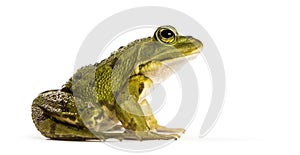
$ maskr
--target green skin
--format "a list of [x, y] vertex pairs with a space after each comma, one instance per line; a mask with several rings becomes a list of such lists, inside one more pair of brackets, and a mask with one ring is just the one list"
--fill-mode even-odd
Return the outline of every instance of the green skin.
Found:
[[[70, 140], [81, 140], [98, 139], [103, 141], [109, 138], [121, 139], [148, 140], [162, 139], [164, 140], [180, 138], [179, 133], [183, 133], [186, 130], [179, 128], [168, 128], [158, 124], [146, 99], [145, 99], [153, 83], [158, 83], [165, 79], [171, 74], [169, 68], [164, 64], [182, 64], [182, 59], [199, 53], [202, 48], [202, 43], [198, 40], [190, 36], [180, 36], [173, 26], [162, 26], [155, 31], [154, 36], [136, 40], [130, 43], [125, 47], [121, 47], [108, 58], [98, 63], [80, 68], [61, 89], [43, 92], [33, 101], [32, 108], [32, 118], [35, 125], [42, 135], [51, 139]], [[118, 132], [109, 132], [111, 131], [120, 131]]]

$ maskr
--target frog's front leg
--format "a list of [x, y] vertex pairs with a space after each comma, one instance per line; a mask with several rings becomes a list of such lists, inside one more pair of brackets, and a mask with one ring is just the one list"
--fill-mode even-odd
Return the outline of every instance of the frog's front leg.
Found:
[[156, 132], [161, 126], [157, 124], [157, 120], [155, 118], [153, 114], [150, 106], [145, 98], [149, 91], [152, 84], [152, 79], [148, 78], [143, 75], [134, 75], [129, 79], [128, 86], [121, 92], [117, 98], [116, 109], [116, 113], [118, 118], [121, 122], [124, 128], [128, 130], [124, 134], [124, 139], [137, 139], [141, 140], [156, 139], [176, 139], [180, 137], [178, 134], [161, 134]]
[[147, 111], [151, 112], [151, 114], [146, 116], [147, 122], [147, 123], [151, 128], [151, 129], [156, 131], [159, 132], [176, 133], [184, 133], [185, 131], [185, 129], [179, 128], [170, 128], [157, 124], [157, 121], [152, 113], [152, 110], [149, 104], [146, 99], [144, 99], [141, 104], [141, 105], [145, 111]]
[[[147, 125], [150, 127], [150, 130], [155, 131], [161, 132], [176, 133], [184, 133], [185, 131], [184, 129], [180, 128], [169, 128], [158, 124], [156, 119], [153, 114], [151, 106], [145, 98], [150, 92], [150, 88], [152, 87], [153, 83], [151, 79], [141, 75], [137, 75], [139, 76], [135, 76], [130, 79], [132, 91], [133, 94], [135, 91], [135, 95], [139, 96], [138, 101], [146, 118]], [[143, 84], [141, 82], [142, 80]], [[139, 89], [138, 90], [138, 91], [135, 90]]]

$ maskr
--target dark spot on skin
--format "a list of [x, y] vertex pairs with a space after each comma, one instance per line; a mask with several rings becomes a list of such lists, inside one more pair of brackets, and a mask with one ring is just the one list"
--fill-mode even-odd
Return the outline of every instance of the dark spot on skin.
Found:
[[75, 121], [76, 119], [76, 117], [71, 115], [72, 116], [68, 116], [70, 120]]
[[144, 88], [144, 83], [140, 83], [139, 86], [139, 91], [138, 89], [139, 93], [140, 94], [141, 94]]
[[118, 50], [122, 49], [123, 48], [125, 47], [123, 46], [121, 46], [121, 48], [120, 46]]
[[66, 112], [70, 111], [69, 106], [68, 108], [68, 103], [66, 101], [62, 100], [58, 103], [62, 106], [61, 107], [62, 112]]
[[139, 65], [139, 70], [141, 70], [145, 65], [146, 64], [143, 64]]
[[68, 112], [69, 110], [69, 108], [65, 107], [63, 107], [61, 108], [62, 112]]
[[130, 122], [129, 126], [130, 124], [131, 129], [136, 129], [137, 125], [134, 119], [135, 118], [131, 118]]
[[101, 105], [101, 103], [99, 102], [95, 103], [94, 102], [95, 107], [100, 107]]
[[113, 106], [115, 105], [108, 104], [106, 105], [107, 109], [110, 109], [108, 110], [113, 111], [115, 107]]
[[91, 120], [90, 120], [86, 123], [89, 125], [93, 125], [95, 123]]
[[110, 104], [109, 102], [102, 100], [98, 102], [98, 106], [104, 106], [111, 111], [113, 111], [115, 107], [114, 108], [114, 104]]
[[[97, 67], [100, 63], [98, 62], [96, 62], [93, 66]], [[102, 61], [103, 61], [103, 60], [102, 59]]]
[[76, 80], [78, 80], [82, 78], [82, 73], [78, 72], [79, 73], [77, 73], [72, 77]]
[[63, 92], [69, 93], [72, 94], [73, 93], [70, 89], [70, 88], [63, 86], [64, 87], [60, 90]]
[[110, 65], [111, 68], [113, 69], [115, 65], [118, 60], [118, 58], [116, 56], [112, 61]]
[[43, 115], [40, 116], [36, 118], [38, 119], [36, 119], [38, 124], [42, 121], [46, 120], [46, 117]]
[[55, 134], [56, 127], [56, 123], [52, 123], [54, 124], [51, 124], [50, 129], [50, 134]]
[[103, 118], [103, 111], [101, 111], [95, 118], [94, 116], [94, 120], [101, 120], [99, 119]]
[[63, 100], [62, 100], [58, 103], [62, 106], [67, 106], [67, 103]]
[[89, 82], [89, 85], [93, 87], [95, 86], [95, 80], [94, 82], [93, 80]]
[[83, 112], [84, 110], [84, 108], [77, 108], [79, 112]]

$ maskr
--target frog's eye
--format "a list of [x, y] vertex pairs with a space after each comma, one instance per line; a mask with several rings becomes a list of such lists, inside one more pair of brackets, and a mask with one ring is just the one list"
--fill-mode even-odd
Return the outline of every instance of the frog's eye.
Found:
[[164, 43], [170, 43], [174, 42], [176, 38], [176, 34], [172, 29], [166, 28], [161, 28], [157, 30], [155, 36], [156, 34], [156, 38], [160, 41]]

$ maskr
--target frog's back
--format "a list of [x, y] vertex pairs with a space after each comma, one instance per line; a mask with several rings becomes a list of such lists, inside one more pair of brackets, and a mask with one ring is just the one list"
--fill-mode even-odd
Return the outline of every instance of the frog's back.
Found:
[[117, 59], [116, 55], [112, 55], [108, 58], [103, 60], [99, 63], [94, 63], [96, 64], [92, 65], [85, 66], [77, 70], [76, 72], [63, 87], [62, 89], [67, 90], [73, 94], [73, 96], [77, 97], [85, 101], [90, 102], [106, 102], [112, 104], [113, 104], [114, 100], [113, 95], [111, 88], [111, 76], [114, 65], [117, 60]]

